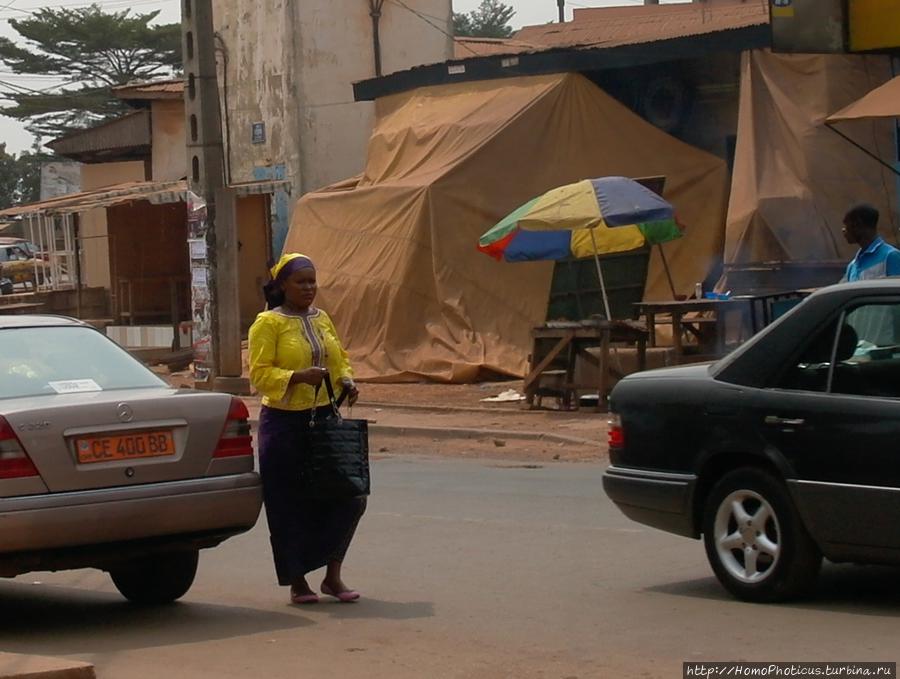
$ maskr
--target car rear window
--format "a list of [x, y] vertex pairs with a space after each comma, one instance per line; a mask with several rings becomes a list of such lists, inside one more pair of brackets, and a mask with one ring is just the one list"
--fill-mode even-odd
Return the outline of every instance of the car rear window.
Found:
[[91, 328], [73, 326], [65, 327], [10, 328], [0, 330], [0, 399], [133, 388], [166, 387], [165, 383], [119, 346]]

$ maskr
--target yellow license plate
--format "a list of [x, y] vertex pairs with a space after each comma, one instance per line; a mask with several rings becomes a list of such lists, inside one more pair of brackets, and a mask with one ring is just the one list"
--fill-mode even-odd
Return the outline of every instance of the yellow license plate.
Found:
[[174, 439], [171, 431], [154, 431], [150, 432], [131, 433], [116, 435], [79, 438], [76, 442], [76, 450], [79, 463], [84, 464], [168, 456], [175, 455]]

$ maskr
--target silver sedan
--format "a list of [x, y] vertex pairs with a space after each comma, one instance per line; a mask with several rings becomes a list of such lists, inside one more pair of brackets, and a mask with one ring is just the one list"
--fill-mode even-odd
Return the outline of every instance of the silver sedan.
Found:
[[101, 333], [78, 320], [47, 316], [0, 316], [0, 577], [11, 577], [31, 571], [93, 567], [108, 571], [121, 594], [138, 603], [163, 603], [177, 599], [189, 590], [196, 572], [199, 549], [211, 547], [254, 526], [261, 508], [261, 488], [254, 462], [247, 408], [242, 401], [227, 394], [173, 389]]

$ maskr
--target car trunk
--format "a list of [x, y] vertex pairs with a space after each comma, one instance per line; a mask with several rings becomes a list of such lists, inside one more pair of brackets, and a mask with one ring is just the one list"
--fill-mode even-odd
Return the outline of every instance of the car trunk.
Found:
[[15, 409], [3, 411], [3, 415], [12, 428], [51, 493], [191, 479], [206, 475], [229, 410], [232, 397], [222, 394], [174, 390], [163, 388], [142, 388], [86, 393], [46, 395], [14, 400]]

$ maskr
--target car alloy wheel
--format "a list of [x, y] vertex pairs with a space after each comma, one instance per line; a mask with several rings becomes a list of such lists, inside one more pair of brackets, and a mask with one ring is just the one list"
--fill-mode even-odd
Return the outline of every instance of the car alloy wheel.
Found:
[[783, 481], [767, 471], [757, 467], [743, 467], [727, 473], [714, 485], [707, 498], [703, 515], [703, 536], [708, 560], [718, 579], [727, 590], [740, 599], [758, 602], [779, 601], [807, 594], [814, 586], [821, 564], [821, 553], [806, 530]]
[[744, 489], [729, 494], [719, 505], [714, 522], [714, 537], [719, 560], [732, 577], [744, 583], [760, 582], [773, 573], [781, 554], [779, 522], [771, 505], [758, 493]]

